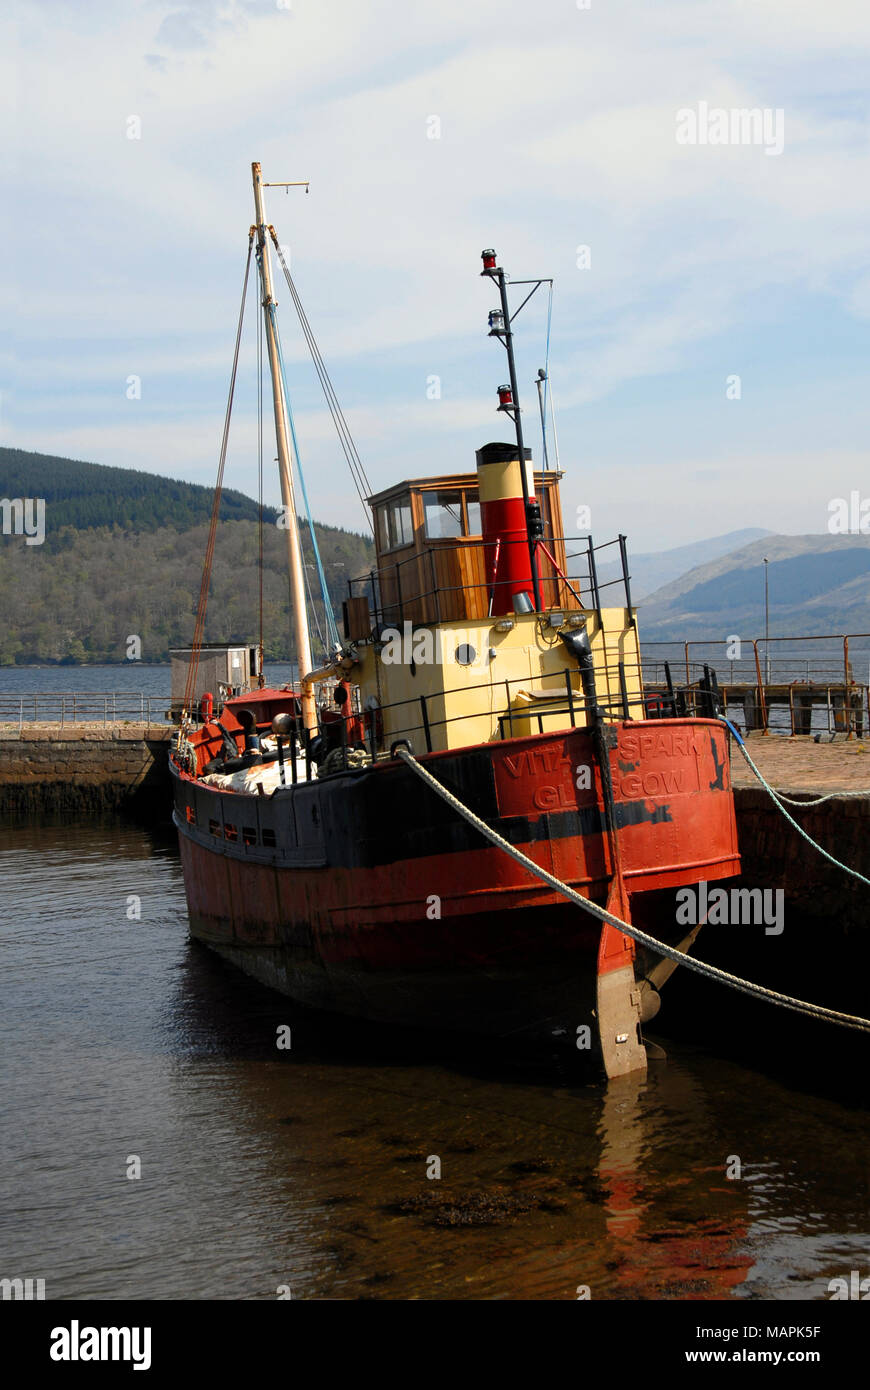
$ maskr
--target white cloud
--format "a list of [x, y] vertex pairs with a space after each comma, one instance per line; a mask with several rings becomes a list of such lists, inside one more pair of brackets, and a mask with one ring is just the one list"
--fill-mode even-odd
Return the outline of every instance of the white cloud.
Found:
[[[491, 291], [476, 278], [480, 247], [493, 242], [514, 275], [555, 274], [557, 281], [552, 369], [564, 459], [589, 472], [589, 409], [595, 405], [597, 486], [632, 508], [615, 484], [626, 437], [625, 399], [634, 401], [633, 453], [661, 480], [679, 483], [678, 465], [659, 446], [638, 390], [659, 378], [675, 390], [670, 425], [677, 430], [701, 358], [716, 349], [739, 362], [789, 303], [811, 337], [820, 299], [834, 316], [866, 318], [870, 146], [861, 83], [870, 41], [870, 10], [843, 0], [812, 8], [774, 0], [597, 4], [585, 12], [568, 3], [295, 0], [291, 10], [246, 3], [29, 6], [18, 24], [17, 173], [6, 170], [8, 203], [22, 209], [4, 297], [17, 296], [19, 360], [11, 416], [32, 447], [75, 453], [200, 477], [219, 437], [251, 204], [250, 161], [261, 158], [267, 180], [311, 178], [312, 196], [269, 190], [268, 213], [293, 251], [293, 269], [325, 355], [341, 383], [380, 486], [389, 467], [416, 473], [469, 466], [474, 446], [498, 432], [491, 394], [504, 365], [481, 333]], [[756, 148], [681, 148], [674, 139], [675, 112], [702, 99], [726, 106], [782, 106], [787, 146], [777, 159]], [[133, 370], [160, 388], [139, 433], [115, 418], [109, 383]], [[779, 427], [796, 449], [788, 476], [811, 480], [814, 454], [795, 464], [807, 434], [825, 436], [798, 380]], [[735, 433], [726, 452], [711, 422], [706, 465], [740, 470], [745, 459], [770, 457], [767, 439]], [[544, 313], [538, 302], [519, 323], [524, 382], [540, 362]], [[329, 467], [325, 412], [304, 408], [298, 416], [318, 464]], [[288, 364], [304, 355], [286, 297], [279, 292]], [[432, 411], [421, 397], [428, 373], [443, 375], [446, 398]], [[787, 324], [778, 349], [783, 368], [792, 354], [793, 324]], [[575, 267], [579, 243], [592, 246], [592, 270]], [[142, 118], [142, 140], [125, 138], [130, 114]], [[829, 372], [823, 339], [815, 346], [817, 374]], [[441, 116], [441, 140], [426, 139], [426, 120]], [[636, 509], [640, 526], [652, 529], [648, 500]], [[620, 444], [598, 449], [609, 423]], [[679, 525], [694, 526], [688, 503]]]

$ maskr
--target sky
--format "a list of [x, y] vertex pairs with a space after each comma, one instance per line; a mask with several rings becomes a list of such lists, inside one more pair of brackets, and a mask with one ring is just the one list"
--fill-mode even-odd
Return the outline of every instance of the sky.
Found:
[[[31, 1], [3, 6], [0, 69], [2, 215], [0, 443], [214, 484], [253, 203], [250, 162], [260, 160], [266, 181], [310, 180], [310, 190], [269, 188], [267, 205], [374, 489], [425, 474], [472, 471], [481, 444], [511, 437], [511, 422], [496, 413], [496, 388], [506, 377], [503, 348], [486, 334], [495, 288], [480, 276], [480, 250], [491, 245], [513, 279], [554, 278], [550, 363], [567, 533], [580, 507], [589, 507], [596, 542], [625, 531], [634, 550], [655, 551], [751, 525], [785, 533], [825, 532], [832, 498], [870, 494], [866, 450], [870, 410], [865, 378], [870, 311], [870, 135], [867, 80], [870, 10], [864, 0], [535, 0], [195, 0]], [[285, 290], [278, 309], [303, 468], [315, 517], [360, 531], [367, 527]], [[256, 494], [255, 298], [249, 299], [225, 484]], [[546, 355], [547, 298], [541, 290], [517, 319], [517, 364], [527, 441], [542, 458], [534, 378]], [[734, 125], [730, 111], [766, 112], [767, 126]], [[267, 501], [279, 501], [277, 470], [267, 468]], [[140, 398], [128, 399], [130, 377], [140, 379]]]

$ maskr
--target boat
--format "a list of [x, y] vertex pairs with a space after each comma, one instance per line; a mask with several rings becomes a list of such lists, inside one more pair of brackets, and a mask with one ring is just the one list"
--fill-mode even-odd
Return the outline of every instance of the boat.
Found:
[[287, 536], [298, 681], [225, 693], [196, 696], [195, 633], [187, 698], [169, 758], [191, 935], [243, 971], [304, 1005], [395, 1025], [478, 1034], [533, 1046], [560, 1044], [613, 1077], [645, 1069], [650, 1048], [643, 1034], [675, 963], [636, 943], [617, 924], [654, 931], [657, 940], [688, 950], [699, 929], [679, 925], [674, 890], [735, 875], [740, 869], [726, 730], [717, 716], [715, 678], [663, 700], [646, 698], [625, 536], [603, 544], [563, 534], [559, 466], [535, 468], [523, 434], [510, 297], [513, 286], [551, 282], [510, 280], [492, 247], [483, 251], [481, 275], [500, 301], [489, 315], [489, 335], [506, 351], [508, 383], [498, 388], [498, 412], [513, 425], [510, 439], [481, 444], [472, 470], [406, 480], [369, 495], [376, 564], [349, 582], [340, 635], [316, 665], [312, 656], [296, 500], [299, 463], [278, 331], [271, 259], [274, 246], [296, 299], [274, 230], [265, 219], [262, 171], [253, 164], [255, 219], [248, 238], [256, 253]]

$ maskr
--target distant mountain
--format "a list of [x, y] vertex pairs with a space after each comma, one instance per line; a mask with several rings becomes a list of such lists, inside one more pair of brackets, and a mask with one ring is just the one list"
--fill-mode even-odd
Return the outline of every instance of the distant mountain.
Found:
[[[699, 565], [723, 555], [736, 551], [755, 540], [773, 534], [762, 528], [746, 528], [659, 552], [633, 553], [629, 547], [629, 562], [631, 578], [632, 600], [637, 602]], [[621, 572], [615, 563], [599, 566], [599, 579], [603, 582], [615, 578]]]
[[641, 606], [639, 621], [642, 638], [647, 641], [709, 638], [717, 640], [733, 633], [750, 639], [764, 634], [764, 561], [767, 557], [770, 624], [771, 636], [791, 636], [870, 631], [870, 536], [835, 536], [824, 534], [805, 536], [768, 536], [695, 568], [650, 595]]
[[[0, 534], [0, 664], [124, 662], [129, 636], [140, 637], [144, 662], [167, 661], [170, 647], [186, 645], [192, 639], [212, 504], [212, 489], [139, 472], [4, 448], [0, 450], [0, 498], [45, 498], [46, 507], [45, 543], [29, 546], [21, 536]], [[205, 637], [209, 641], [255, 642], [259, 628], [258, 504], [238, 491], [224, 491], [216, 543]], [[290, 616], [286, 537], [275, 524], [277, 511], [264, 508], [263, 614], [265, 652], [273, 661], [290, 657]], [[349, 579], [369, 572], [374, 548], [368, 537], [317, 522], [313, 523], [334, 609], [339, 618]], [[308, 525], [301, 534], [307, 578], [315, 580]], [[320, 599], [312, 604], [316, 622], [324, 629]]]

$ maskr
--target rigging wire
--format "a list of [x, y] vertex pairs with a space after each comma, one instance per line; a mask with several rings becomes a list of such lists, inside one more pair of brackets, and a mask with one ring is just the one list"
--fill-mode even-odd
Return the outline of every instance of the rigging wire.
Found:
[[340, 404], [318, 345], [315, 338], [274, 229], [270, 227], [270, 232], [283, 273], [331, 415], [339, 438], [339, 442], [346, 459], [350, 473], [364, 511], [369, 529], [373, 529], [370, 512], [366, 499], [373, 491]]
[[329, 649], [323, 635], [320, 625], [317, 609], [312, 595], [310, 583], [307, 573], [309, 566], [303, 562], [303, 579], [306, 591], [308, 603], [308, 612], [313, 620], [322, 649], [324, 653], [329, 654]]
[[341, 645], [314, 527], [312, 515], [307, 493], [292, 408], [287, 387], [285, 368], [274, 303], [269, 303], [268, 309], [276, 345], [283, 388], [284, 397], [293, 445], [297, 472], [301, 486], [313, 553], [321, 588], [326, 627], [332, 650]]
[[551, 423], [552, 423], [555, 460], [555, 466], [557, 470], [560, 468], [559, 451], [558, 439], [556, 425], [554, 396], [551, 389], [549, 392]]
[[547, 408], [549, 397], [549, 365], [551, 328], [553, 297], [553, 281], [550, 280], [549, 287], [546, 334], [542, 413], [542, 440], [544, 469], [547, 470], [548, 466], [547, 430]]
[[[550, 409], [550, 418], [552, 426], [556, 470], [560, 468], [558, 439], [556, 425], [554, 398], [550, 383], [549, 364], [554, 283], [551, 279], [549, 286], [549, 295], [547, 321], [545, 359], [544, 406], [543, 412], [545, 422], [548, 401]], [[546, 453], [546, 438], [545, 440], [545, 455]]]
[[323, 389], [332, 413], [341, 441], [346, 444], [351, 470], [364, 494], [371, 492], [371, 486], [342, 409], [297, 289], [279, 247], [279, 255], [291, 295]]
[[221, 445], [219, 463], [200, 589], [194, 634], [185, 688], [181, 730], [183, 735], [190, 721], [191, 705], [195, 688], [206, 617], [216, 534], [220, 508], [228, 442], [246, 301], [254, 233], [253, 227], [249, 234], [248, 247], [240, 309]]

